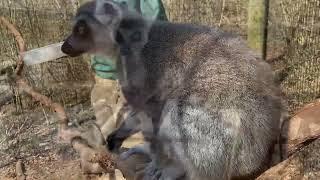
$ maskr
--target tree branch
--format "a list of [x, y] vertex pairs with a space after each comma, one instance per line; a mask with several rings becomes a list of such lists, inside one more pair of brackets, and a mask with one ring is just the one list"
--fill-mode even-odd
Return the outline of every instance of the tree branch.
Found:
[[[33, 89], [22, 76], [21, 74], [24, 65], [23, 60], [22, 54], [26, 49], [25, 43], [23, 38], [17, 29], [4, 17], [0, 16], [0, 21], [14, 36], [17, 42], [19, 49], [19, 57], [17, 61], [17, 66], [15, 70], [14, 77], [17, 86], [19, 90], [23, 91], [32, 97], [33, 101], [37, 101], [53, 110], [57, 113], [59, 121], [59, 138], [68, 143], [72, 145], [74, 149], [75, 149], [81, 154], [87, 152], [87, 149], [78, 147], [85, 147], [85, 144], [81, 145], [81, 132], [77, 129], [68, 127], [68, 119], [65, 111], [62, 105], [58, 103], [54, 102], [46, 96], [41, 94]], [[97, 156], [100, 159], [96, 160], [99, 164], [108, 164], [107, 170], [114, 169], [115, 163], [115, 159], [105, 150], [99, 150]]]

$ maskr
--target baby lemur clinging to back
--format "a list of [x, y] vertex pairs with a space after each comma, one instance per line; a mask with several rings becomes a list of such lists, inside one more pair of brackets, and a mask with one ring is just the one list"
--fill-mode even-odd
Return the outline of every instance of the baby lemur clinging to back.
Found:
[[[77, 56], [83, 53], [96, 53], [108, 56], [112, 53], [120, 53], [120, 58], [117, 69], [123, 93], [127, 101], [136, 111], [138, 115], [129, 117], [120, 128], [108, 138], [108, 145], [111, 150], [119, 147], [124, 139], [140, 129], [149, 133], [144, 133], [151, 144], [154, 159], [146, 169], [145, 179], [175, 179], [183, 177], [187, 179], [227, 179], [247, 177], [254, 177], [268, 166], [269, 153], [278, 135], [281, 115], [285, 110], [281, 102], [279, 87], [275, 84], [272, 71], [269, 65], [256, 56], [246, 47], [244, 42], [239, 38], [214, 28], [185, 24], [179, 24], [157, 21], [151, 22], [134, 12], [129, 11], [124, 5], [106, 0], [84, 4], [78, 11], [72, 33], [67, 39], [62, 47], [62, 51], [71, 56]], [[136, 123], [142, 115], [142, 124]]]

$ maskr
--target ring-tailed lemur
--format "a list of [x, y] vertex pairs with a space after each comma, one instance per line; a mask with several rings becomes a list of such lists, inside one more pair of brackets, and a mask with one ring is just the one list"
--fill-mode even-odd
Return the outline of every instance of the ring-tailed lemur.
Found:
[[117, 52], [120, 56], [117, 70], [124, 95], [129, 104], [144, 118], [137, 120], [138, 116], [125, 120], [124, 124], [108, 138], [108, 145], [110, 149], [117, 149], [125, 138], [138, 129], [149, 133], [147, 140], [150, 141], [153, 160], [146, 169], [145, 179], [175, 179], [180, 178], [205, 180], [253, 177], [266, 168], [269, 160], [269, 152], [278, 136], [280, 118], [285, 109], [282, 105], [279, 88], [274, 81], [273, 73], [270, 67], [251, 51], [240, 38], [215, 28], [186, 24], [180, 24], [157, 21], [150, 21], [120, 4], [107, 0], [101, 0], [83, 5], [78, 11], [72, 33], [67, 39], [62, 47], [62, 51], [71, 56], [77, 56], [83, 53], [97, 53], [108, 56]]

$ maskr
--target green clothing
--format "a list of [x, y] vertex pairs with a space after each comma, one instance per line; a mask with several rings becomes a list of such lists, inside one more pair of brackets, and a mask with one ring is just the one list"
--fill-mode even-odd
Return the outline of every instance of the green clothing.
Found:
[[[162, 0], [115, 0], [113, 1], [127, 3], [128, 7], [136, 10], [142, 14], [142, 15], [151, 19], [166, 20], [167, 20], [167, 16], [166, 16], [164, 7], [161, 1]], [[115, 60], [106, 58], [106, 57], [97, 56], [93, 56], [91, 60], [91, 66], [92, 68], [99, 77], [106, 79], [111, 79], [115, 80], [116, 78], [116, 69]]]
[[95, 55], [97, 56], [92, 56], [91, 61], [91, 66], [94, 71], [95, 71], [96, 75], [102, 78], [106, 79], [110, 79], [115, 80], [117, 79], [116, 74], [116, 67], [115, 60], [110, 59], [102, 56], [99, 56]]

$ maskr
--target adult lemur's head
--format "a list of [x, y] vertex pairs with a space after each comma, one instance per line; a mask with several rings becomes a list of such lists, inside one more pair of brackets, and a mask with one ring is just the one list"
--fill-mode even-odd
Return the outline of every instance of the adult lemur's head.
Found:
[[95, 1], [89, 2], [81, 6], [78, 10], [75, 18], [71, 35], [67, 38], [62, 46], [61, 50], [68, 55], [73, 57], [78, 56], [84, 53], [99, 54], [110, 56], [116, 52], [120, 46], [123, 48], [128, 50], [132, 48], [142, 48], [147, 41], [149, 25], [148, 22], [143, 19], [141, 15], [134, 11], [128, 9], [127, 5], [122, 3], [117, 3], [110, 0], [99, 0]]

